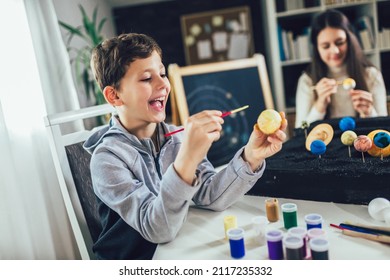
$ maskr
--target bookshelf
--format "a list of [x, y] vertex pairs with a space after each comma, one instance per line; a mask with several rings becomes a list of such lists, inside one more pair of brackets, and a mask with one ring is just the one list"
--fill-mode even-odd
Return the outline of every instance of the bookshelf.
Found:
[[269, 68], [271, 85], [273, 89], [275, 101], [278, 110], [284, 110], [287, 114], [292, 131], [294, 127], [295, 117], [295, 96], [298, 79], [302, 72], [309, 65], [311, 52], [309, 36], [311, 20], [315, 14], [332, 8], [342, 11], [354, 25], [359, 36], [365, 53], [370, 60], [382, 71], [385, 81], [388, 97], [388, 105], [390, 101], [390, 18], [388, 14], [390, 7], [390, 0], [267, 0], [262, 2], [266, 17], [265, 20], [267, 25], [266, 32], [268, 59], [267, 63]]

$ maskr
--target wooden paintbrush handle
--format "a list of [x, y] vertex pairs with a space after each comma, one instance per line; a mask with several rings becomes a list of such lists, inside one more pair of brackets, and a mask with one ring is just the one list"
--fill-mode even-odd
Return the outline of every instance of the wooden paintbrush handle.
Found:
[[358, 237], [370, 240], [379, 242], [388, 243], [390, 244], [390, 236], [381, 235], [377, 235], [365, 233], [358, 232], [344, 229], [343, 231], [342, 229], [343, 234], [354, 237]]

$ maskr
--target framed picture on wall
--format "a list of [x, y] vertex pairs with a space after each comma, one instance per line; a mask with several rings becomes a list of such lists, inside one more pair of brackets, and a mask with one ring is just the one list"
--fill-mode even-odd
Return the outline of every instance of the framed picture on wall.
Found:
[[186, 15], [181, 16], [181, 27], [187, 65], [224, 61], [247, 58], [253, 56], [254, 52], [254, 48], [250, 8], [247, 6], [242, 6], [238, 7]]

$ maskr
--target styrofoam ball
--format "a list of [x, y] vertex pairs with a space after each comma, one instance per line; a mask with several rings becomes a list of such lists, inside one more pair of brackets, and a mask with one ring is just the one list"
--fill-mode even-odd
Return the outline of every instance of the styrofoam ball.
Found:
[[390, 207], [388, 207], [383, 210], [384, 218], [384, 219], [387, 225], [388, 224], [390, 227]]
[[368, 206], [368, 211], [371, 217], [376, 220], [379, 221], [384, 221], [385, 219], [384, 215], [386, 210], [387, 213], [387, 208], [390, 208], [390, 201], [385, 198], [383, 198], [379, 197], [372, 200], [370, 202]]

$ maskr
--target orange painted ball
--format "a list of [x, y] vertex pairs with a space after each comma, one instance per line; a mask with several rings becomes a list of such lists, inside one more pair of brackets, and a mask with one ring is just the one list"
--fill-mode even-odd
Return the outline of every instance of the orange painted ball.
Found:
[[354, 144], [355, 149], [360, 152], [367, 152], [372, 146], [372, 141], [368, 136], [364, 135], [360, 135], [355, 139]]
[[282, 119], [281, 115], [276, 111], [272, 109], [265, 109], [259, 116], [257, 120], [257, 123], [260, 130], [265, 134], [272, 134], [278, 130], [281, 127]]

